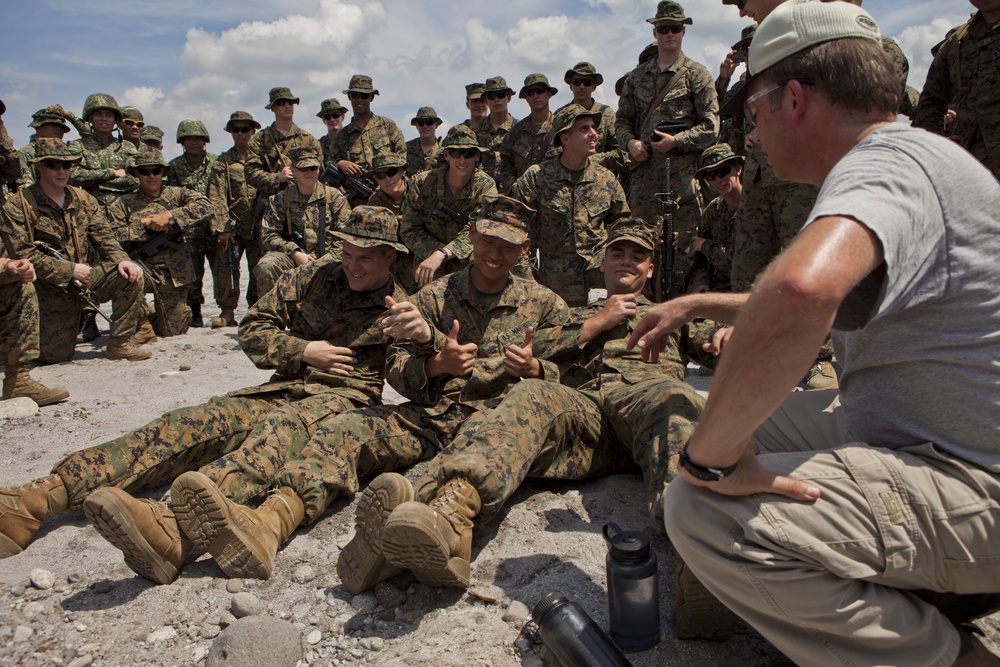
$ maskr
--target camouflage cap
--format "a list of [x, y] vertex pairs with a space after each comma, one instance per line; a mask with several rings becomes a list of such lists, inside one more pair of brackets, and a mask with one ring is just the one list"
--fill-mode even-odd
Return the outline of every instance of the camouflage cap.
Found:
[[134, 160], [134, 164], [130, 167], [130, 172], [134, 172], [138, 167], [161, 166], [168, 170], [169, 166], [161, 151], [145, 144], [141, 144], [138, 148], [138, 152], [137, 156]]
[[711, 171], [729, 162], [736, 162], [740, 164], [744, 163], [744, 157], [736, 154], [728, 143], [718, 143], [704, 150], [700, 158], [700, 167], [695, 174], [695, 178], [704, 178], [707, 172]]
[[164, 134], [162, 130], [156, 126], [146, 125], [142, 130], [140, 136], [140, 141], [146, 142], [147, 141], [154, 141], [162, 143], [162, 141]]
[[525, 77], [522, 89], [518, 92], [518, 97], [522, 99], [526, 98], [526, 91], [539, 86], [543, 86], [553, 95], [557, 93], [558, 89], [554, 88], [544, 74], [538, 73], [532, 73]]
[[640, 218], [630, 218], [616, 223], [609, 229], [606, 248], [617, 242], [630, 241], [650, 251], [655, 250], [655, 229]]
[[750, 43], [754, 36], [757, 28], [757, 24], [753, 23], [742, 29], [741, 34], [741, 39], [736, 43], [732, 45], [732, 50], [738, 50], [749, 47]]
[[373, 157], [371, 166], [368, 171], [369, 174], [383, 169], [387, 169], [395, 167], [405, 167], [407, 163], [405, 155], [386, 151], [378, 153]]
[[294, 149], [290, 152], [290, 158], [292, 166], [298, 169], [302, 169], [313, 166], [318, 167], [322, 167], [322, 158], [321, 151], [316, 148], [307, 146]]
[[64, 133], [68, 133], [71, 129], [61, 114], [53, 110], [46, 108], [35, 112], [32, 116], [32, 121], [28, 127], [36, 129], [46, 124], [58, 124], [62, 128]]
[[420, 107], [415, 116], [410, 122], [411, 125], [416, 125], [418, 120], [428, 120], [428, 119], [437, 121], [438, 126], [443, 122], [433, 107]]
[[497, 92], [505, 92], [510, 95], [514, 95], [514, 90], [510, 88], [505, 80], [502, 76], [495, 76], [487, 79], [484, 86], [484, 93]]
[[282, 99], [290, 100], [295, 104], [299, 104], [300, 100], [291, 93], [290, 88], [286, 87], [274, 87], [269, 92], [269, 102], [264, 108], [270, 110], [275, 102]]
[[408, 248], [400, 242], [398, 235], [398, 218], [390, 209], [378, 206], [361, 205], [354, 208], [342, 228], [332, 233], [336, 236], [354, 245], [365, 248], [377, 247], [385, 245], [404, 253], [409, 253]]
[[478, 140], [475, 132], [465, 125], [455, 125], [449, 129], [442, 143], [442, 149], [459, 148], [475, 148], [479, 149], [481, 153], [487, 150], [479, 146]]
[[134, 106], [127, 105], [120, 107], [123, 118], [138, 121], [144, 121], [143, 113]]
[[85, 101], [82, 115], [82, 119], [89, 122], [92, 113], [97, 110], [102, 109], [108, 109], [114, 112], [117, 121], [121, 123], [122, 117], [122, 112], [116, 100], [113, 96], [102, 93], [96, 93], [88, 96]]
[[249, 112], [243, 111], [235, 111], [230, 116], [225, 127], [225, 131], [231, 133], [233, 124], [237, 122], [247, 123], [255, 129], [259, 130], [261, 128], [261, 124], [255, 120]]
[[345, 113], [349, 110], [344, 106], [343, 106], [337, 98], [330, 98], [322, 101], [320, 110], [315, 116], [321, 118], [326, 114], [336, 112]]
[[564, 78], [564, 82], [568, 84], [573, 79], [579, 77], [585, 77], [594, 79], [597, 86], [603, 83], [603, 76], [597, 72], [595, 66], [587, 62], [579, 62], [572, 68], [566, 71]]
[[351, 92], [364, 93], [375, 95], [379, 94], [378, 90], [374, 89], [372, 77], [361, 74], [356, 74], [351, 77], [348, 89], [344, 90], [343, 94], [347, 95]]
[[482, 99], [482, 96], [485, 89], [485, 83], [472, 83], [465, 86], [467, 100], [477, 100]]
[[655, 25], [658, 23], [668, 21], [681, 23], [689, 25], [693, 23], [692, 19], [685, 15], [683, 7], [678, 3], [671, 0], [662, 0], [658, 3], [656, 14], [653, 18], [646, 19], [648, 23]]
[[501, 195], [484, 195], [481, 200], [481, 207], [476, 223], [476, 231], [481, 234], [498, 238], [511, 243], [521, 245], [528, 237], [527, 227], [529, 218], [533, 216], [535, 211], [519, 200]]
[[189, 137], [199, 137], [204, 138], [206, 142], [210, 142], [210, 135], [205, 125], [200, 120], [192, 119], [185, 119], [179, 123], [176, 134], [176, 142], [181, 143], [182, 139]]
[[561, 144], [559, 137], [562, 133], [571, 129], [576, 120], [581, 117], [594, 119], [595, 129], [599, 128], [602, 120], [602, 112], [598, 110], [589, 111], [583, 107], [575, 103], [571, 103], [562, 108], [554, 115], [552, 125], [555, 131], [553, 133], [553, 144], [558, 148]]
[[72, 153], [65, 142], [60, 139], [50, 138], [40, 138], [35, 141], [35, 154], [29, 161], [34, 164], [46, 160], [55, 160], [65, 162], [77, 162], [81, 160], [82, 156]]

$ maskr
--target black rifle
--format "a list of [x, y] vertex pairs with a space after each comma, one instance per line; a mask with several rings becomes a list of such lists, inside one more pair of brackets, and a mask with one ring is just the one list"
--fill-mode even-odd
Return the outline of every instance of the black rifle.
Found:
[[674, 295], [674, 234], [673, 213], [676, 205], [671, 188], [671, 161], [669, 156], [666, 160], [666, 191], [662, 193], [656, 193], [655, 197], [662, 205], [662, 215], [659, 226], [660, 238], [659, 258], [657, 264], [657, 275], [654, 284], [654, 300], [658, 302], [669, 301]]
[[240, 255], [236, 237], [234, 236], [226, 243], [225, 250], [225, 255], [230, 277], [232, 287], [238, 294], [239, 288], [239, 265]]
[[155, 283], [162, 283], [162, 276], [145, 261], [149, 259], [168, 248], [182, 248], [183, 244], [180, 239], [183, 233], [181, 230], [172, 230], [155, 233], [151, 236], [128, 251], [129, 258], [139, 265], [145, 273], [149, 274]]
[[344, 188], [348, 190], [347, 196], [348, 200], [352, 205], [358, 202], [365, 203], [378, 188], [378, 184], [372, 179], [368, 177], [351, 177], [346, 175], [332, 162], [327, 162], [324, 170], [320, 177], [320, 181], [337, 188]]
[[463, 229], [468, 222], [468, 218], [450, 207], [444, 204], [441, 200], [437, 200], [430, 212], [430, 218], [438, 218], [454, 222]]
[[292, 242], [296, 244], [301, 251], [306, 252], [306, 245], [303, 233], [293, 228], [286, 230], [283, 227], [278, 233], [284, 240]]
[[657, 123], [654, 129], [650, 134], [649, 140], [644, 142], [648, 152], [653, 153], [652, 143], [660, 139], [655, 132], [659, 132], [673, 136], [681, 132], [689, 130], [693, 127], [691, 123], [683, 120], [665, 120]]
[[[74, 296], [85, 304], [90, 306], [111, 325], [111, 320], [100, 310], [99, 305], [88, 296], [87, 291], [83, 284], [78, 279], [71, 279], [69, 283], [64, 288], [68, 293]], [[37, 249], [44, 254], [56, 260], [65, 261], [63, 254], [47, 243], [40, 241], [35, 241], [34, 244]]]

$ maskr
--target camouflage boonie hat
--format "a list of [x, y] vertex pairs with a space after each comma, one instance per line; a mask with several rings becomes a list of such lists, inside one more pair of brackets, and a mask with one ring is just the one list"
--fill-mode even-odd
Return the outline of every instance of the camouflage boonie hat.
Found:
[[478, 100], [482, 99], [482, 96], [485, 89], [485, 83], [472, 83], [465, 86], [467, 100]]
[[163, 131], [156, 126], [146, 125], [142, 130], [140, 136], [140, 141], [144, 142], [149, 141], [155, 141], [161, 143], [164, 135]]
[[102, 93], [96, 93], [88, 96], [85, 101], [82, 115], [82, 119], [89, 122], [91, 114], [95, 111], [101, 109], [108, 109], [114, 112], [117, 122], [121, 122], [123, 116], [120, 108], [116, 100], [113, 96]]
[[126, 105], [121, 107], [120, 108], [123, 118], [141, 122], [145, 120], [140, 110], [133, 106]]
[[670, 0], [663, 0], [657, 4], [656, 15], [652, 18], [647, 19], [647, 22], [654, 25], [661, 22], [669, 21], [681, 23], [689, 25], [693, 23], [692, 19], [685, 15], [683, 7], [679, 4]]
[[420, 107], [415, 116], [410, 122], [411, 125], [416, 125], [418, 120], [435, 120], [439, 126], [443, 122], [433, 107]]
[[210, 136], [208, 131], [204, 124], [199, 120], [193, 119], [185, 119], [179, 123], [176, 134], [176, 142], [181, 143], [182, 139], [189, 137], [200, 137], [205, 139], [206, 143], [210, 141]]
[[523, 100], [526, 96], [526, 91], [534, 87], [543, 86], [552, 94], [556, 94], [558, 90], [550, 84], [546, 76], [540, 73], [533, 73], [525, 77], [523, 86], [517, 96]]
[[237, 122], [243, 122], [248, 124], [258, 131], [261, 127], [261, 124], [255, 120], [249, 112], [241, 111], [235, 111], [230, 116], [225, 127], [225, 131], [231, 133], [232, 131], [232, 125]]
[[478, 140], [476, 134], [468, 126], [462, 125], [455, 125], [449, 129], [442, 143], [442, 149], [460, 148], [476, 148], [482, 153], [487, 152], [487, 150], [479, 146]]
[[405, 155], [391, 152], [380, 152], [373, 157], [371, 166], [366, 173], [370, 174], [381, 170], [396, 167], [405, 167], [407, 163]]
[[290, 88], [286, 87], [274, 87], [269, 92], [269, 102], [264, 108], [270, 110], [275, 102], [282, 99], [291, 100], [295, 104], [299, 104], [300, 100], [291, 93]]
[[400, 242], [398, 235], [398, 217], [389, 209], [384, 207], [361, 205], [352, 210], [348, 219], [341, 229], [331, 232], [336, 236], [354, 245], [365, 248], [377, 247], [385, 245], [404, 253], [409, 253], [408, 248]]
[[318, 167], [322, 167], [322, 156], [318, 149], [311, 147], [300, 147], [291, 151], [290, 158], [292, 166], [300, 170], [304, 168], [313, 166]]
[[618, 241], [630, 241], [650, 251], [655, 250], [655, 229], [640, 218], [630, 218], [617, 223], [610, 228], [605, 246], [609, 247]]
[[484, 93], [497, 92], [505, 92], [510, 95], [514, 95], [514, 90], [510, 88], [505, 80], [502, 76], [495, 76], [487, 79], [484, 85]]
[[33, 128], [38, 128], [45, 124], [59, 124], [65, 133], [69, 133], [70, 129], [63, 116], [57, 112], [49, 109], [42, 109], [32, 114], [32, 121], [28, 127]]
[[481, 234], [498, 238], [517, 245], [523, 244], [528, 237], [527, 227], [529, 218], [534, 215], [535, 211], [519, 200], [501, 195], [484, 195], [481, 200], [481, 206], [479, 215], [476, 221], [476, 231]]
[[378, 95], [379, 91], [373, 87], [373, 81], [371, 76], [359, 74], [356, 74], [351, 77], [348, 89], [342, 91], [343, 94], [348, 95], [350, 92], [365, 93], [373, 95]]
[[138, 154], [129, 170], [132, 172], [140, 167], [159, 166], [163, 167], [169, 171], [169, 165], [161, 151], [142, 143], [138, 148]]
[[738, 50], [749, 47], [750, 44], [755, 34], [757, 28], [757, 24], [750, 24], [741, 30], [741, 39], [731, 47], [734, 50]]
[[562, 144], [559, 139], [561, 133], [571, 129], [577, 118], [584, 117], [588, 117], [593, 119], [595, 124], [595, 129], [599, 129], [602, 119], [602, 113], [596, 110], [590, 111], [575, 103], [571, 103], [558, 111], [553, 117], [552, 126], [554, 129], [552, 140], [554, 146], [558, 147]]
[[63, 162], [79, 162], [82, 158], [82, 156], [74, 154], [70, 151], [66, 143], [60, 139], [50, 138], [38, 138], [35, 143], [35, 155], [29, 160], [32, 164], [40, 162], [44, 160], [55, 160]]
[[603, 76], [597, 72], [595, 66], [587, 62], [579, 62], [572, 68], [566, 71], [564, 78], [564, 82], [568, 84], [575, 78], [593, 78], [597, 86], [603, 83]]
[[326, 114], [336, 112], [343, 114], [349, 110], [344, 106], [343, 106], [337, 98], [329, 98], [321, 102], [321, 109], [315, 116], [321, 118]]
[[729, 162], [736, 162], [743, 165], [744, 160], [743, 156], [735, 154], [731, 147], [728, 143], [718, 143], [704, 150], [700, 158], [701, 167], [695, 172], [695, 178], [704, 178], [706, 173], [724, 165]]

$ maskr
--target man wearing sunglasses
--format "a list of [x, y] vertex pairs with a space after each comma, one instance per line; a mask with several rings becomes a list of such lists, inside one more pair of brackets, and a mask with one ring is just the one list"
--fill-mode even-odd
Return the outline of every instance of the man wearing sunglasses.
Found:
[[482, 157], [481, 166], [482, 170], [492, 178], [496, 179], [500, 161], [499, 150], [507, 134], [517, 120], [508, 111], [508, 106], [514, 92], [507, 84], [504, 78], [500, 76], [487, 78], [482, 96], [490, 110], [488, 116], [473, 124], [472, 128], [476, 135], [480, 146], [486, 150]]
[[[348, 89], [342, 91], [349, 99], [353, 113], [351, 121], [336, 137], [332, 145], [332, 159], [344, 174], [350, 177], [361, 177], [370, 167], [376, 153], [385, 151], [397, 153], [406, 153], [407, 147], [402, 133], [393, 120], [371, 113], [371, 102], [380, 92], [373, 87], [372, 77], [356, 73], [351, 78]], [[352, 193], [348, 197], [358, 196]]]
[[28, 144], [18, 151], [20, 156], [21, 164], [21, 175], [17, 182], [19, 186], [31, 185], [37, 178], [31, 162], [35, 155], [35, 143], [37, 139], [50, 138], [62, 140], [70, 130], [63, 116], [49, 107], [35, 112], [32, 116], [32, 121], [28, 126], [35, 130], [35, 135]]
[[333, 161], [333, 141], [342, 129], [347, 108], [343, 106], [337, 98], [330, 98], [322, 101], [320, 111], [315, 115], [322, 120], [327, 130], [327, 134], [320, 138], [324, 165], [328, 162]]
[[568, 86], [573, 98], [570, 102], [558, 109], [557, 113], [570, 104], [575, 104], [589, 111], [601, 112], [601, 118], [598, 124], [598, 137], [596, 147], [596, 151], [591, 161], [617, 174], [625, 166], [625, 155], [620, 149], [615, 135], [616, 115], [614, 109], [607, 105], [599, 103], [593, 96], [596, 90], [604, 81], [603, 76], [596, 70], [595, 66], [587, 62], [580, 62], [564, 73], [564, 81]]
[[[40, 314], [40, 361], [47, 364], [68, 361], [73, 358], [82, 305], [79, 298], [67, 289], [71, 284], [89, 291], [95, 303], [112, 302], [112, 313], [106, 355], [109, 359], [143, 360], [151, 356], [150, 350], [138, 347], [130, 340], [144, 316], [145, 303], [142, 297], [143, 270], [130, 260], [115, 238], [104, 212], [94, 198], [81, 189], [68, 185], [72, 165], [80, 160], [60, 139], [41, 139], [36, 142], [36, 152], [33, 162], [38, 174], [37, 182], [11, 196], [4, 206], [1, 231], [5, 245], [19, 258], [31, 260], [39, 279], [36, 284]], [[44, 254], [36, 244], [43, 241], [61, 254], [62, 260]]]
[[120, 126], [123, 138], [138, 147], [141, 137], [141, 132], [145, 125], [144, 118], [141, 112], [135, 106], [122, 106], [121, 110], [123, 118]]
[[694, 176], [712, 185], [719, 195], [706, 206], [699, 234], [692, 239], [691, 250], [695, 253], [694, 264], [688, 283], [687, 292], [727, 292], [732, 290], [730, 280], [733, 227], [738, 210], [742, 191], [741, 179], [744, 156], [736, 155], [728, 144], [720, 143], [705, 150], [701, 157], [701, 166]]
[[555, 156], [557, 152], [551, 141], [552, 123], [552, 115], [548, 101], [557, 93], [557, 89], [550, 85], [546, 76], [539, 73], [527, 75], [518, 96], [529, 104], [530, 114], [514, 124], [500, 146], [500, 165], [496, 179], [499, 192], [508, 193], [516, 180], [532, 165]]
[[[694, 177], [698, 158], [703, 150], [717, 141], [719, 128], [718, 103], [714, 82], [706, 67], [687, 58], [681, 50], [686, 27], [693, 23], [679, 4], [670, 0], [658, 2], [656, 15], [646, 21], [654, 26], [652, 32], [657, 45], [657, 57], [633, 69], [625, 81], [617, 115], [616, 131], [619, 144], [632, 160], [628, 197], [632, 214], [652, 223], [662, 215], [662, 207], [654, 194], [666, 192], [666, 161], [670, 158], [670, 183], [677, 205], [673, 218], [678, 250], [686, 250], [700, 223], [703, 204], [700, 185]], [[683, 285], [684, 276], [692, 262], [683, 252], [677, 252], [674, 264], [674, 285]], [[654, 130], [662, 120], [687, 128], [671, 134]]]
[[436, 136], [436, 130], [443, 122], [432, 107], [421, 107], [411, 121], [411, 125], [417, 129], [418, 137], [405, 143], [407, 149], [406, 153], [407, 159], [406, 176], [414, 176], [438, 166], [441, 153], [441, 139]]

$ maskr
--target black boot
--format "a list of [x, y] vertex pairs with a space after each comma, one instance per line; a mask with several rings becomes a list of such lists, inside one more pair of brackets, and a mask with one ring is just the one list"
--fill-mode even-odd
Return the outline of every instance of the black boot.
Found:
[[190, 305], [191, 313], [192, 313], [190, 326], [194, 328], [200, 328], [204, 327], [204, 324], [201, 312], [201, 304]]
[[80, 333], [84, 342], [90, 342], [101, 336], [98, 326], [96, 323], [96, 312], [92, 311], [84, 311], [81, 315], [81, 322]]

